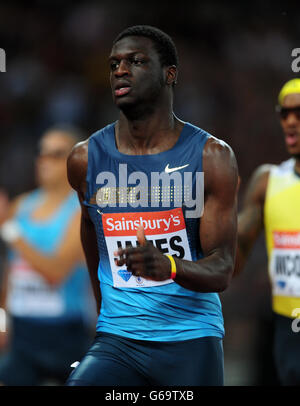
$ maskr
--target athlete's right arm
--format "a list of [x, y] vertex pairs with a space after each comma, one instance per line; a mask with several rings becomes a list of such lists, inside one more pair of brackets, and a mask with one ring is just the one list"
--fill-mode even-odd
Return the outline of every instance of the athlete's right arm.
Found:
[[98, 314], [100, 311], [101, 301], [101, 297], [98, 276], [99, 255], [98, 251], [96, 234], [93, 222], [91, 220], [87, 208], [83, 203], [86, 190], [86, 176], [88, 164], [88, 140], [75, 145], [70, 154], [67, 161], [67, 173], [69, 182], [73, 189], [77, 192], [81, 207], [81, 225], [80, 230], [81, 240], [89, 272], [93, 290], [96, 300]]
[[243, 205], [241, 211], [238, 216], [238, 242], [235, 266], [233, 277], [237, 276], [242, 270], [254, 244], [260, 233], [264, 227], [264, 205], [267, 186], [269, 175], [272, 165], [265, 164], [259, 167], [255, 170], [246, 189]]

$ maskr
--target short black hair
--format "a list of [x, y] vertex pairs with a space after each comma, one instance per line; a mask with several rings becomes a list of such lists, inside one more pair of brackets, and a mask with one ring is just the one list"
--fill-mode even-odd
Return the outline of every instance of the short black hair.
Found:
[[171, 37], [167, 34], [161, 30], [155, 27], [147, 25], [135, 25], [127, 28], [120, 33], [113, 42], [114, 46], [117, 42], [125, 37], [132, 36], [141, 36], [146, 37], [152, 40], [155, 48], [159, 55], [160, 61], [163, 66], [170, 66], [174, 65], [177, 67], [179, 62], [178, 60], [178, 56], [176, 47]]

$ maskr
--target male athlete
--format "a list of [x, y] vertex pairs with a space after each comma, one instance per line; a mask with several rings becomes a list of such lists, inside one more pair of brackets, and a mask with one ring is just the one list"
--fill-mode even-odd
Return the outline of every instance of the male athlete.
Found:
[[218, 294], [228, 286], [234, 268], [237, 219], [236, 199], [238, 172], [234, 154], [228, 145], [191, 124], [179, 120], [173, 113], [173, 88], [177, 79], [177, 51], [170, 37], [158, 29], [147, 26], [134, 26], [123, 31], [114, 42], [110, 57], [110, 77], [113, 99], [120, 111], [120, 119], [92, 135], [89, 140], [76, 146], [68, 159], [68, 175], [70, 183], [78, 193], [82, 208], [81, 237], [100, 312], [95, 341], [86, 356], [69, 377], [67, 385], [223, 385], [223, 359], [222, 340], [224, 333], [222, 311]]
[[269, 261], [269, 270], [272, 286], [272, 304], [275, 323], [274, 354], [277, 371], [281, 383], [285, 385], [300, 385], [300, 336], [297, 318], [300, 313], [300, 191], [300, 79], [294, 79], [289, 81], [284, 85], [279, 94], [279, 104], [277, 108], [280, 117], [280, 121], [285, 137], [286, 148], [291, 158], [277, 166], [273, 165], [262, 165], [254, 172], [245, 195], [244, 208], [239, 216], [238, 233], [238, 253], [235, 274], [240, 272], [259, 233], [264, 227]]

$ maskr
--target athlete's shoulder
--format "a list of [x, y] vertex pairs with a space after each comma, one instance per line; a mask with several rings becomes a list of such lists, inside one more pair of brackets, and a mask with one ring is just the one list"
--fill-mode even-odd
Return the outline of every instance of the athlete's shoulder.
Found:
[[31, 191], [23, 193], [17, 196], [12, 199], [9, 205], [8, 216], [6, 217], [10, 218], [14, 216], [20, 208], [25, 201], [33, 195], [36, 191], [36, 190], [32, 191]]
[[26, 211], [27, 209], [32, 207], [33, 204], [40, 199], [43, 194], [43, 190], [38, 187], [36, 188], [20, 194], [15, 197], [10, 201], [9, 206], [8, 214], [8, 218], [10, 218], [16, 215], [24, 210]]
[[83, 163], [81, 162], [87, 160], [88, 156], [88, 146], [90, 138], [90, 137], [85, 140], [78, 143], [73, 147], [68, 157], [68, 166], [72, 165], [73, 166], [79, 165]]
[[295, 162], [295, 158], [289, 158], [289, 159], [282, 162], [278, 165], [274, 165], [273, 172], [274, 170], [274, 174], [280, 175], [284, 175], [293, 171], [294, 171]]
[[238, 173], [238, 167], [236, 158], [233, 150], [231, 146], [227, 142], [208, 133], [208, 136], [204, 147], [203, 154], [203, 163], [204, 169], [210, 167], [215, 168], [215, 172], [225, 171], [234, 175]]
[[238, 167], [235, 155], [229, 144], [222, 140], [210, 134], [209, 133], [203, 152], [203, 170], [205, 174], [205, 187], [207, 191], [212, 184], [213, 189], [224, 188], [235, 194], [238, 184]]
[[[259, 202], [263, 206], [265, 200], [268, 183], [271, 172], [276, 169], [276, 165], [272, 164], [262, 164], [255, 169], [250, 177], [246, 191], [245, 196], [245, 202], [249, 201], [250, 202], [254, 202], [252, 201]], [[241, 181], [243, 182], [243, 178]]]
[[207, 139], [205, 147], [205, 151], [206, 153], [219, 154], [225, 154], [231, 156], [235, 156], [231, 147], [228, 143], [221, 139], [216, 137], [209, 133], [207, 133]]
[[288, 174], [293, 171], [294, 166], [295, 162], [294, 157], [284, 161], [277, 165], [275, 164], [263, 164], [257, 167], [254, 171], [251, 177], [251, 184], [257, 184], [266, 189], [269, 180], [271, 176], [284, 176]]
[[72, 149], [68, 157], [67, 162], [67, 172], [68, 180], [72, 188], [76, 190], [79, 188], [86, 175], [88, 163], [88, 150], [89, 138], [76, 144]]
[[111, 123], [110, 123], [98, 130], [92, 133], [90, 137], [89, 136], [89, 140], [100, 140], [108, 136], [110, 136], [114, 133], [115, 123], [115, 122]]
[[259, 180], [264, 179], [268, 179], [271, 172], [277, 168], [278, 167], [274, 164], [265, 163], [265, 164], [260, 165], [253, 171], [252, 178], [253, 179]]
[[[235, 161], [235, 156], [233, 151], [229, 144], [222, 140], [216, 137], [207, 131], [193, 124], [189, 123], [185, 123], [185, 127], [187, 128], [189, 142], [191, 142], [195, 148], [195, 153], [203, 150], [203, 161], [209, 161], [212, 159], [218, 160], [219, 158], [222, 160], [227, 159]], [[201, 149], [195, 147], [201, 145]]]
[[101, 139], [112, 134], [114, 130], [115, 123], [110, 123], [102, 128], [93, 132], [87, 139], [76, 144], [73, 148], [70, 155], [85, 154], [87, 154], [89, 144], [96, 140], [101, 142]]
[[201, 128], [200, 127], [189, 122], [185, 122], [184, 124], [184, 128], [187, 133], [188, 133], [189, 137], [189, 138], [193, 138], [198, 141], [204, 139], [208, 139], [211, 135], [209, 132]]

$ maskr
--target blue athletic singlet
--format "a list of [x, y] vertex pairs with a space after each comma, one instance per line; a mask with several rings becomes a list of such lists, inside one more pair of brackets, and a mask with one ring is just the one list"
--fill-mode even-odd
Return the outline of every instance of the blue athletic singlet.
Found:
[[[12, 316], [36, 322], [52, 323], [74, 321], [90, 322], [87, 318], [88, 311], [91, 307], [91, 302], [89, 298], [91, 294], [89, 277], [86, 267], [83, 263], [77, 263], [60, 285], [52, 286], [24, 259], [15, 251], [10, 252], [10, 263], [9, 286], [7, 301], [7, 308]], [[80, 209], [76, 193], [72, 192], [50, 218], [42, 221], [33, 219], [32, 214], [37, 206], [43, 201], [43, 190], [37, 189], [24, 198], [21, 202], [15, 217], [21, 229], [22, 236], [31, 246], [44, 255], [51, 255], [60, 245], [71, 220], [76, 212]]]
[[217, 293], [200, 293], [185, 289], [171, 279], [160, 282], [156, 282], [133, 276], [126, 268], [116, 266], [113, 253], [120, 247], [137, 245], [136, 230], [139, 224], [143, 225], [147, 240], [154, 244], [163, 253], [194, 261], [203, 257], [199, 235], [199, 227], [204, 205], [204, 186], [202, 164], [202, 152], [209, 134], [190, 123], [185, 124], [178, 140], [172, 149], [157, 154], [143, 155], [127, 155], [119, 152], [115, 143], [115, 122], [98, 131], [90, 137], [88, 148], [87, 190], [84, 203], [87, 207], [96, 230], [100, 260], [98, 270], [102, 300], [100, 314], [97, 324], [97, 332], [104, 332], [139, 340], [164, 341], [180, 341], [208, 336], [223, 337], [224, 329], [220, 299]]

